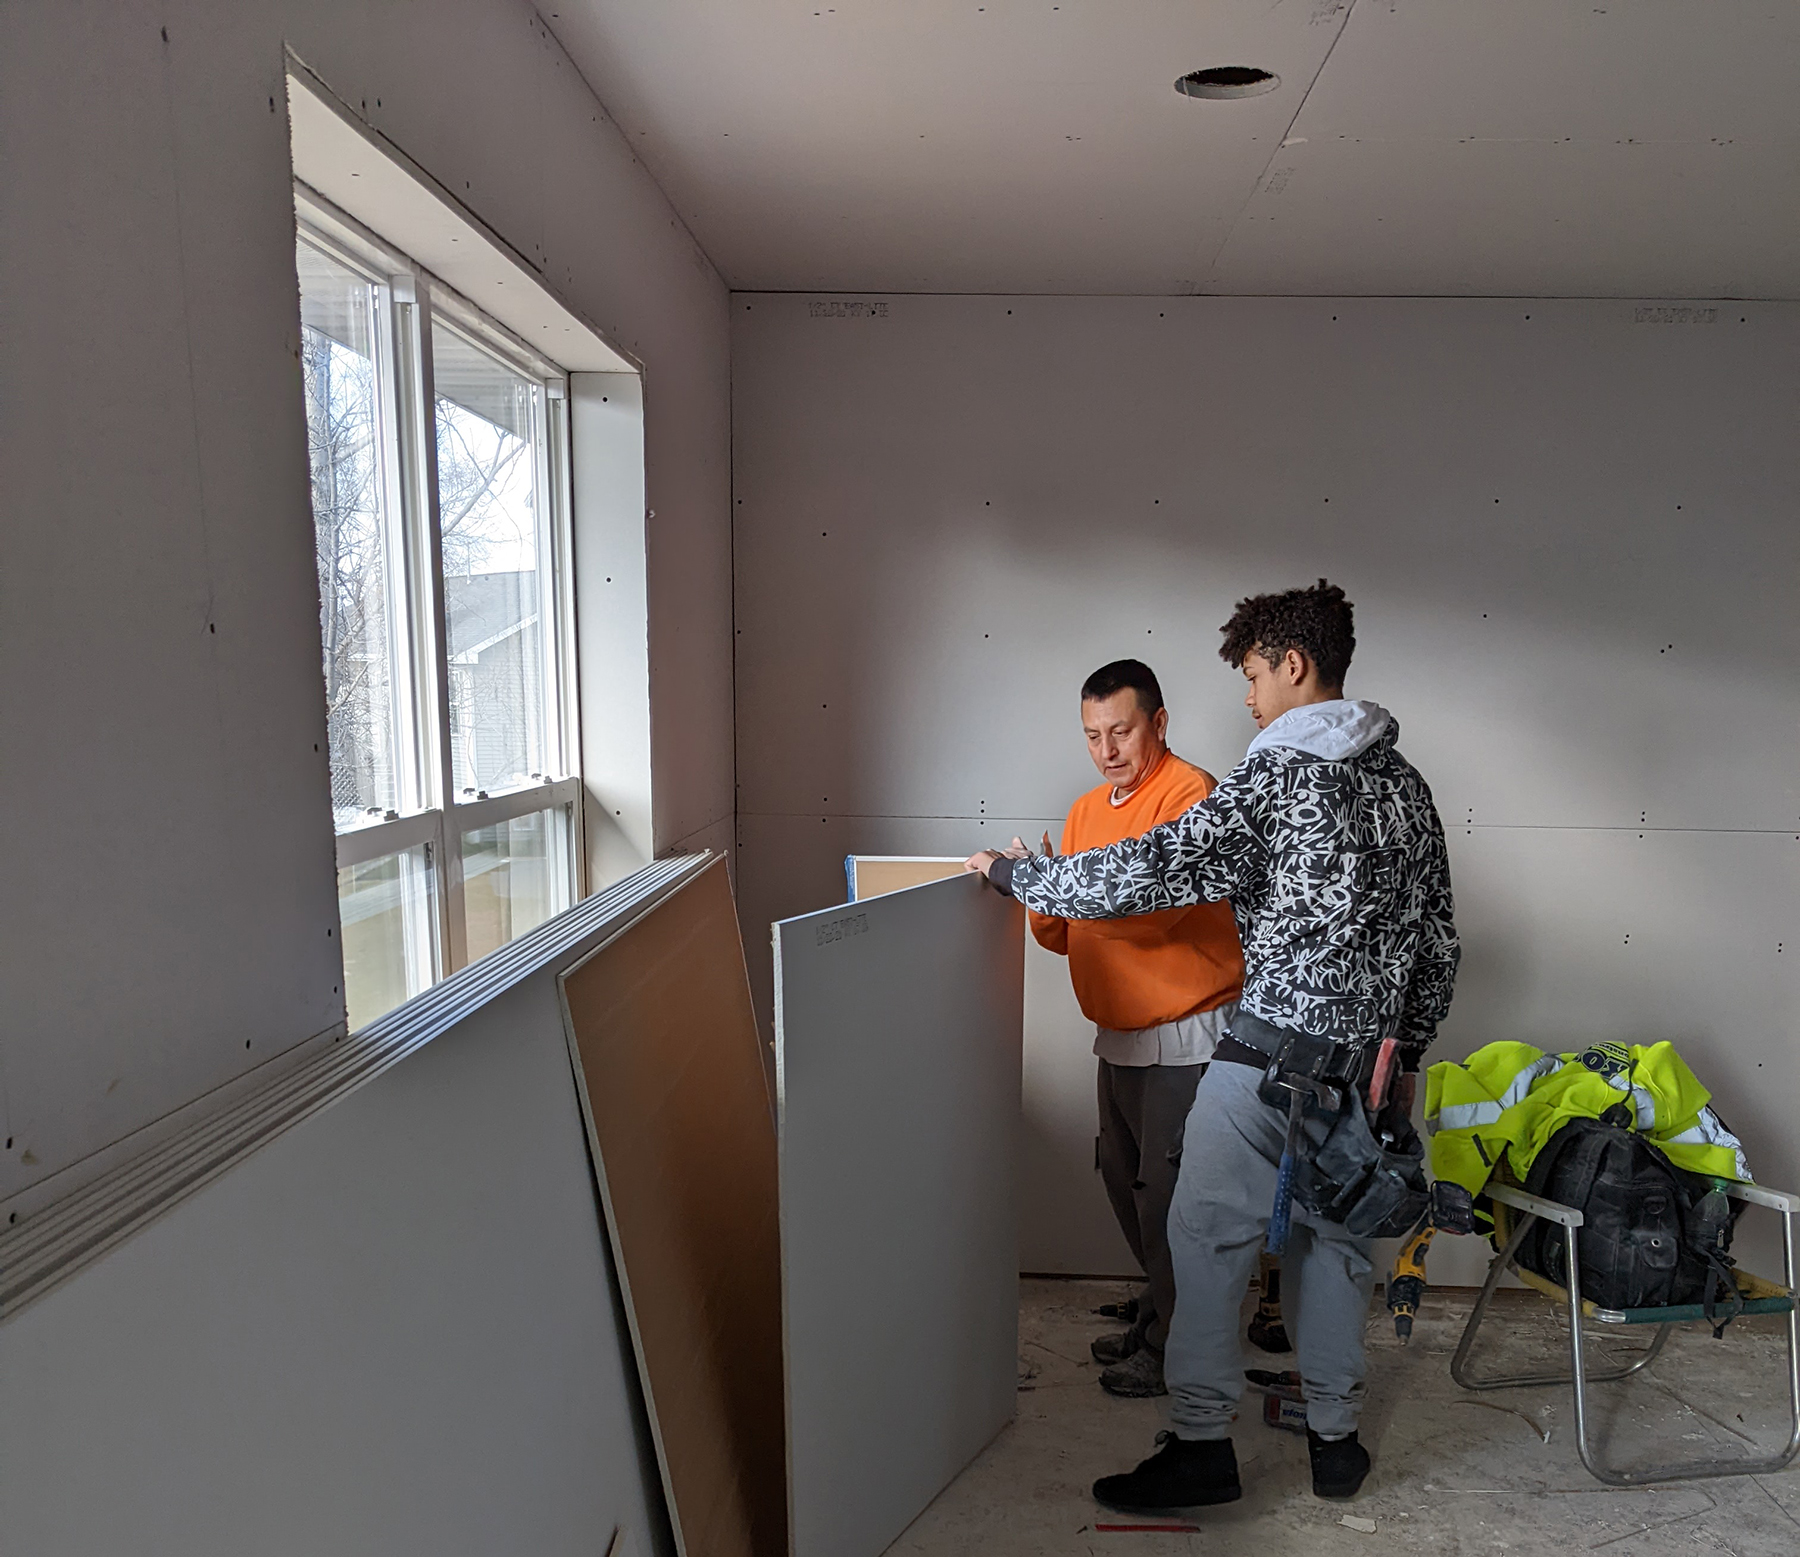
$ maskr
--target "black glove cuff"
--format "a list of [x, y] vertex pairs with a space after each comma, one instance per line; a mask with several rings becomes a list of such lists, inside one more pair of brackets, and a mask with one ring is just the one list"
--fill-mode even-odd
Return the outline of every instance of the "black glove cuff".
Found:
[[987, 875], [990, 883], [1005, 896], [1013, 897], [1011, 881], [1015, 859], [1001, 854], [990, 866]]

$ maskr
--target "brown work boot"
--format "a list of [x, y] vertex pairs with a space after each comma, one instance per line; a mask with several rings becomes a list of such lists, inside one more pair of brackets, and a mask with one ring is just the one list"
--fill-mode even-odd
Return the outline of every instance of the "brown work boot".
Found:
[[1099, 1377], [1100, 1386], [1110, 1394], [1125, 1398], [1148, 1398], [1166, 1395], [1167, 1390], [1163, 1374], [1163, 1359], [1160, 1353], [1145, 1345], [1123, 1361], [1104, 1370]]
[[1127, 1330], [1100, 1336], [1090, 1343], [1090, 1353], [1096, 1362], [1108, 1366], [1121, 1363], [1139, 1352], [1144, 1344], [1143, 1332], [1135, 1326]]

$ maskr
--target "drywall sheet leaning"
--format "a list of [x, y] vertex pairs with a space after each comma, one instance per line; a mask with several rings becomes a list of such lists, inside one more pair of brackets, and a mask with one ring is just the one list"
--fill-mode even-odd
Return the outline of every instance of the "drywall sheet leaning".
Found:
[[723, 862], [708, 869], [563, 976], [561, 986], [569, 1044], [678, 1547], [686, 1557], [782, 1557], [788, 1551], [775, 1135], [735, 912]]
[[1016, 1137], [1020, 1097], [1023, 931], [1019, 909], [972, 875], [964, 874], [775, 925], [775, 1007], [792, 1529], [794, 1557], [876, 1557], [1010, 1419], [1015, 1405], [1017, 1348]]
[[959, 874], [963, 869], [964, 857], [852, 855], [845, 857], [845, 870], [849, 901], [855, 902]]

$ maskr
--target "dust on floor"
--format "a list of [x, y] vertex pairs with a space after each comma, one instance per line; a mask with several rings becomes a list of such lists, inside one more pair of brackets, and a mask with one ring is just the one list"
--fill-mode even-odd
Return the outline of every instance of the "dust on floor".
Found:
[[[1096, 1524], [1135, 1522], [1097, 1507], [1088, 1491], [1096, 1476], [1130, 1468], [1153, 1449], [1165, 1402], [1116, 1400], [1099, 1390], [1087, 1343], [1111, 1326], [1091, 1310], [1128, 1292], [1123, 1283], [1033, 1279], [1021, 1283], [1021, 1384], [1016, 1421], [891, 1546], [888, 1557], [1118, 1554], [1127, 1557], [1204, 1552], [1230, 1557], [1380, 1557], [1413, 1552], [1441, 1557], [1498, 1557], [1594, 1550], [1618, 1557], [1783, 1557], [1800, 1555], [1800, 1463], [1782, 1473], [1621, 1490], [1598, 1484], [1578, 1461], [1567, 1387], [1470, 1394], [1453, 1384], [1447, 1367], [1472, 1301], [1468, 1293], [1429, 1293], [1410, 1346], [1398, 1346], [1377, 1290], [1369, 1325], [1370, 1391], [1361, 1433], [1375, 1460], [1362, 1494], [1346, 1504], [1312, 1496], [1304, 1438], [1262, 1425], [1259, 1396], [1247, 1395], [1235, 1438], [1245, 1492], [1240, 1503], [1183, 1517], [1202, 1533], [1104, 1532]], [[1590, 1430], [1620, 1464], [1687, 1456], [1751, 1456], [1783, 1441], [1786, 1427], [1784, 1336], [1777, 1320], [1739, 1321], [1720, 1342], [1699, 1326], [1677, 1330], [1657, 1364], [1629, 1381], [1593, 1386]], [[1505, 1292], [1475, 1360], [1511, 1370], [1552, 1368], [1567, 1356], [1563, 1328], [1542, 1298]], [[1609, 1334], [1589, 1351], [1628, 1349]]]

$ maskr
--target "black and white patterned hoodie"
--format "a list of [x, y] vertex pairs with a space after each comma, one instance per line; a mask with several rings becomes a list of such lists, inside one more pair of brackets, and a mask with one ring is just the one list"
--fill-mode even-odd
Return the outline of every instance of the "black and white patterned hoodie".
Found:
[[1413, 1069], [1448, 1010], [1459, 952], [1444, 835], [1428, 786], [1396, 749], [1398, 725], [1387, 711], [1368, 701], [1334, 700], [1293, 709], [1272, 722], [1253, 740], [1242, 763], [1197, 806], [1138, 837], [1075, 855], [1001, 860], [989, 874], [994, 884], [1037, 912], [1072, 918], [1110, 918], [1230, 898], [1246, 956], [1243, 1009], [1275, 1025], [1360, 1046], [1395, 1036], [1406, 1068]]

